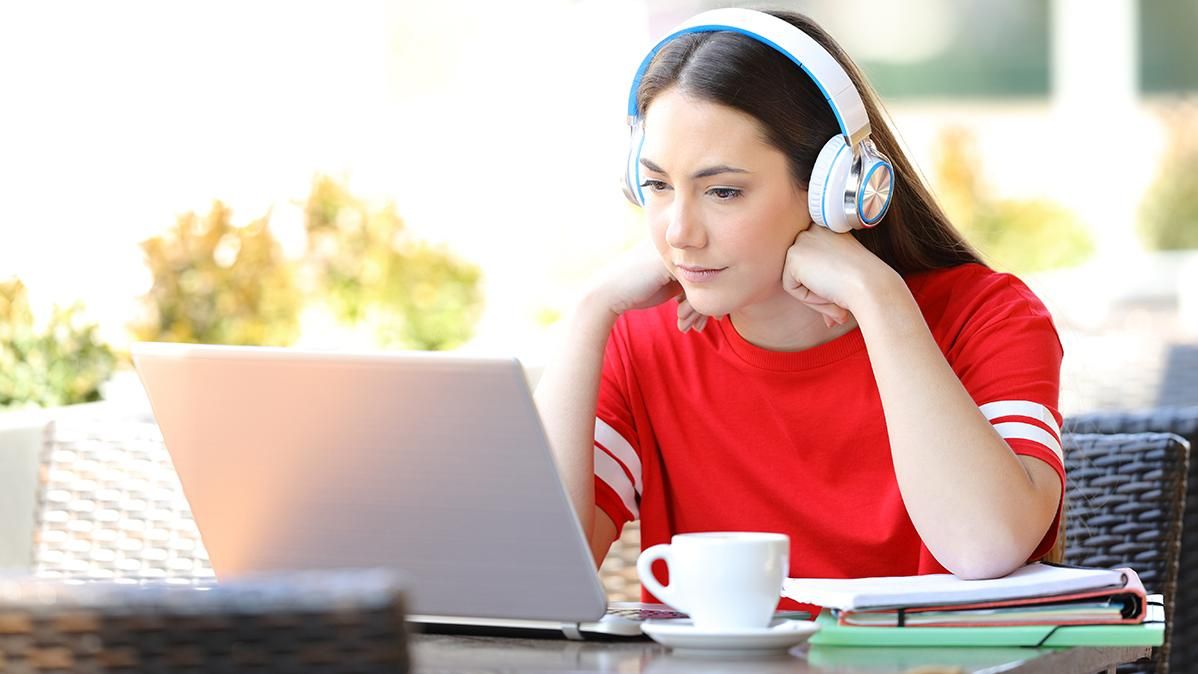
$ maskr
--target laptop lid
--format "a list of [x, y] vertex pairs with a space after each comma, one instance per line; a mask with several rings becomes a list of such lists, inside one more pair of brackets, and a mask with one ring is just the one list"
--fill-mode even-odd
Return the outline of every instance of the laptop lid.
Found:
[[604, 614], [605, 598], [586, 542], [561, 482], [519, 362], [513, 358], [472, 357], [428, 352], [348, 353], [278, 348], [141, 343], [133, 346], [133, 358], [218, 579], [284, 569], [379, 567], [400, 569], [409, 579], [409, 612], [416, 614], [574, 622], [596, 620]]

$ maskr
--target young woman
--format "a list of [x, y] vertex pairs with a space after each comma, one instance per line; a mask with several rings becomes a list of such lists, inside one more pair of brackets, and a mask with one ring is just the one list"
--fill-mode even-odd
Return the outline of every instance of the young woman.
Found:
[[[633, 84], [635, 197], [643, 198], [653, 247], [635, 251], [591, 285], [568, 320], [566, 338], [543, 374], [535, 396], [565, 483], [598, 565], [626, 522], [641, 519], [643, 548], [667, 541], [676, 533], [718, 530], [774, 531], [791, 536], [791, 577], [855, 577], [950, 572], [966, 578], [998, 577], [1048, 552], [1054, 542], [1064, 483], [1056, 406], [1062, 349], [1049, 313], [1022, 281], [987, 268], [945, 217], [905, 156], [862, 74], [829, 36], [808, 18], [795, 13], [716, 9], [662, 43]], [[848, 192], [817, 158], [828, 140], [848, 136]], [[811, 60], [802, 66], [745, 24], [790, 41]], [[863, 130], [849, 128], [855, 105], [862, 106]], [[846, 75], [853, 88], [838, 94], [830, 81]], [[809, 205], [809, 190], [825, 196]], [[857, 177], [877, 183], [858, 188]]]

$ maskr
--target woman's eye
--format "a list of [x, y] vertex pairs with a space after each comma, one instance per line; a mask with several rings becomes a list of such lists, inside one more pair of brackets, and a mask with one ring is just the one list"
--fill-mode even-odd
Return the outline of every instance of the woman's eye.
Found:
[[654, 192], [659, 192], [665, 189], [665, 184], [661, 181], [650, 179], [643, 182], [640, 186], [643, 188], [648, 188]]
[[732, 188], [711, 188], [708, 193], [715, 195], [718, 200], [731, 200], [740, 196], [742, 192], [738, 189]]

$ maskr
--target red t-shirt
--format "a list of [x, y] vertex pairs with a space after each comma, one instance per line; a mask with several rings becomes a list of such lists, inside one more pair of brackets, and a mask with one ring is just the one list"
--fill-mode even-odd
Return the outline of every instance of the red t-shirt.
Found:
[[[674, 301], [649, 309], [624, 313], [616, 322], [606, 347], [597, 410], [595, 441], [595, 501], [620, 529], [630, 520], [641, 519], [642, 549], [668, 541], [676, 533], [727, 530], [783, 532], [791, 538], [789, 576], [834, 578], [946, 573], [922, 542], [908, 516], [895, 477], [883, 411], [862, 335], [858, 328], [830, 342], [798, 352], [773, 352], [745, 342], [728, 319], [710, 320], [704, 332], [679, 333]], [[942, 353], [968, 392], [1015, 453], [1042, 459], [1064, 477], [1057, 407], [1062, 348], [1048, 310], [1020, 280], [974, 263], [910, 276], [906, 281]], [[1031, 558], [1043, 557], [1053, 546], [1058, 524], [1055, 520]], [[644, 590], [644, 601], [657, 601]]]

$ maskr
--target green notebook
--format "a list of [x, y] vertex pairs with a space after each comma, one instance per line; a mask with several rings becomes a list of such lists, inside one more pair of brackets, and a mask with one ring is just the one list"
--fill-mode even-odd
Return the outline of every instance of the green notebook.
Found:
[[878, 627], [840, 626], [831, 612], [825, 609], [816, 619], [822, 628], [809, 639], [812, 645], [847, 646], [1033, 646], [1054, 647], [1087, 646], [1160, 646], [1164, 639], [1164, 612], [1159, 595], [1151, 595], [1145, 622], [1140, 624], [1045, 626], [963, 627]]

